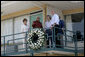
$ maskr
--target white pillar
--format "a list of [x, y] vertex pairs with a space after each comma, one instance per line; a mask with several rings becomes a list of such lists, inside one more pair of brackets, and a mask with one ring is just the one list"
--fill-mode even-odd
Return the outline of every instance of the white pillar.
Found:
[[[72, 31], [72, 22], [71, 15], [67, 15], [66, 18], [66, 29]], [[73, 36], [73, 33], [69, 32], [66, 32], [67, 35], [72, 36]], [[72, 41], [72, 38], [67, 36], [67, 40], [70, 41]]]

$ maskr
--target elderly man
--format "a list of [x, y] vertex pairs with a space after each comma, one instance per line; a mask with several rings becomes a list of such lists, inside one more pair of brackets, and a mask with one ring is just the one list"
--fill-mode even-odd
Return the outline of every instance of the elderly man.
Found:
[[[58, 31], [58, 28], [55, 28], [55, 30], [54, 32], [54, 27], [60, 27], [59, 26], [59, 20], [60, 22], [58, 14], [57, 15], [53, 9], [51, 12], [52, 16], [51, 23], [51, 29], [53, 30], [53, 36], [54, 40], [53, 38], [54, 42], [53, 40], [54, 44], [53, 46], [57, 45], [60, 45], [56, 43], [59, 42], [57, 38], [58, 37], [54, 37], [54, 35], [56, 36], [57, 35]], [[57, 47], [59, 46], [55, 46]], [[54, 33], [55, 32], [55, 34]]]
[[42, 28], [42, 23], [40, 21], [40, 17], [37, 17], [36, 21], [33, 21], [32, 27], [35, 28]]

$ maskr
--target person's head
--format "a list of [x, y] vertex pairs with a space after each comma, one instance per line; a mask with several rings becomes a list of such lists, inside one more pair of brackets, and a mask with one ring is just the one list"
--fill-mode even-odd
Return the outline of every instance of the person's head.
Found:
[[36, 21], [40, 21], [40, 17], [37, 17]]
[[55, 13], [54, 9], [53, 11], [52, 9], [51, 14], [54, 15]]
[[51, 20], [51, 16], [49, 15], [48, 14], [46, 18], [49, 22]]
[[27, 19], [25, 18], [24, 17], [23, 22], [26, 26], [27, 24]]

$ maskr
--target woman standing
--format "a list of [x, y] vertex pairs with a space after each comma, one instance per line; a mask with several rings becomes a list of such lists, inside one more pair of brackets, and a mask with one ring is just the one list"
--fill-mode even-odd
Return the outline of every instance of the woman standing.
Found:
[[[21, 32], [28, 32], [29, 30], [29, 26], [27, 25], [27, 21], [28, 21], [25, 17], [23, 20], [23, 25], [21, 27]], [[25, 38], [23, 40], [23, 48], [25, 48], [25, 42], [26, 42]], [[23, 34], [24, 38], [26, 36], [26, 33], [23, 33]]]
[[[51, 16], [49, 15], [47, 15], [47, 18], [45, 24], [45, 31], [48, 35], [48, 36], [52, 35], [51, 26]], [[52, 37], [49, 37], [47, 40], [47, 45], [50, 45], [51, 48], [52, 41]]]

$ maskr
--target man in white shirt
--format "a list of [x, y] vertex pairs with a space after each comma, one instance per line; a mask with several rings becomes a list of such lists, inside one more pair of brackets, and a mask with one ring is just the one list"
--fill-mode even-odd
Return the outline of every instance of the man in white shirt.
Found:
[[[23, 20], [23, 25], [21, 27], [21, 32], [28, 32], [29, 28], [29, 26], [27, 24], [27, 19], [25, 17]], [[24, 37], [23, 42], [23, 48], [25, 48], [25, 41], [26, 41]], [[26, 35], [26, 33], [23, 33], [23, 37], [27, 36]]]
[[55, 14], [55, 13], [52, 9], [51, 13], [52, 15], [51, 24], [54, 28], [55, 24], [59, 25], [59, 18], [58, 14]]
[[[56, 43], [59, 42], [57, 38], [57, 37], [54, 38], [54, 34], [56, 37], [57, 33], [58, 33], [58, 28], [55, 28], [55, 30], [54, 32], [54, 27], [60, 27], [59, 26], [59, 20], [60, 22], [58, 14], [57, 15], [53, 9], [51, 12], [52, 16], [51, 23], [51, 29], [53, 30], [53, 35], [52, 33], [53, 37], [53, 46], [55, 47], [56, 46], [57, 48]], [[57, 45], [59, 45], [58, 43]], [[55, 32], [55, 34], [54, 33]]]

